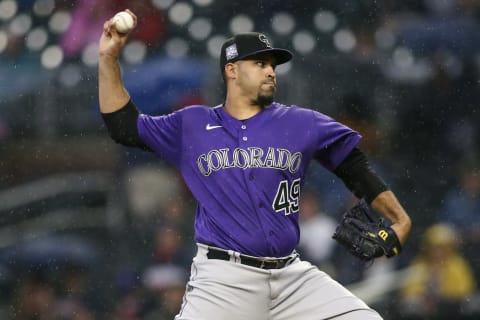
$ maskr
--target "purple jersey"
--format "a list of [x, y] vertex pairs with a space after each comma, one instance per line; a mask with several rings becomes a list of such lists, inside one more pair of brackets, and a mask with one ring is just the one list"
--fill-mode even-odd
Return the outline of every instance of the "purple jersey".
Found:
[[310, 160], [315, 159], [329, 170], [333, 170], [358, 143], [361, 137], [358, 133], [319, 112], [295, 106], [288, 107], [278, 103], [273, 103], [255, 116], [244, 121], [237, 120], [224, 111], [224, 107], [191, 106], [167, 115], [155, 117], [140, 114], [138, 125], [140, 137], [155, 153], [177, 167], [198, 203], [195, 222], [195, 241], [256, 256], [272, 257], [285, 256], [293, 251], [299, 240], [298, 214], [300, 192]]

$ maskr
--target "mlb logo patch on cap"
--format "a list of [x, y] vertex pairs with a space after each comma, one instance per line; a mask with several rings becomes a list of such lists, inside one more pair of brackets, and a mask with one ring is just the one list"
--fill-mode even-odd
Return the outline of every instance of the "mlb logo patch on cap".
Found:
[[238, 56], [238, 52], [236, 44], [233, 44], [229, 46], [225, 49], [226, 59], [227, 61], [233, 59]]

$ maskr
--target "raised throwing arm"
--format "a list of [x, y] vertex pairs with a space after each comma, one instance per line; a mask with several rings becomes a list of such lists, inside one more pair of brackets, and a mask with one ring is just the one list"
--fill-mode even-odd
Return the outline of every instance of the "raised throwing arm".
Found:
[[[122, 82], [120, 65], [119, 60], [119, 56], [127, 41], [129, 33], [123, 34], [117, 32], [113, 26], [113, 21], [110, 19], [104, 23], [103, 31], [99, 43], [99, 95], [100, 111], [103, 113], [111, 113], [117, 111], [126, 105], [130, 97]], [[136, 26], [137, 18], [128, 8], [126, 11], [131, 14], [134, 19]]]

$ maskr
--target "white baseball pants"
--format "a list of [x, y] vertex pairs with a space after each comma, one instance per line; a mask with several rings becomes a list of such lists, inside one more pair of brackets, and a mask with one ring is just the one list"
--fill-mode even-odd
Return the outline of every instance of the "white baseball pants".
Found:
[[208, 247], [199, 243], [197, 254], [193, 260], [190, 277], [181, 309], [175, 320], [322, 320], [330, 319], [335, 320], [382, 320], [381, 316], [362, 301], [328, 275], [309, 263], [298, 258], [289, 265], [281, 269], [273, 269], [269, 270], [252, 267], [231, 261], [207, 259]]

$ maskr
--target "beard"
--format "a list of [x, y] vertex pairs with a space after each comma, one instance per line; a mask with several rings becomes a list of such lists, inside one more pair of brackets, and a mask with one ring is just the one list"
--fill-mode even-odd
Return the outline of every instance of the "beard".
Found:
[[271, 104], [273, 102], [274, 98], [274, 94], [273, 93], [271, 94], [259, 94], [257, 97], [257, 104], [261, 106], [262, 108], [267, 106]]
[[273, 88], [267, 91], [260, 91], [257, 96], [256, 103], [262, 107], [262, 108], [267, 106], [271, 104], [274, 100], [275, 90], [276, 89], [274, 86]]

